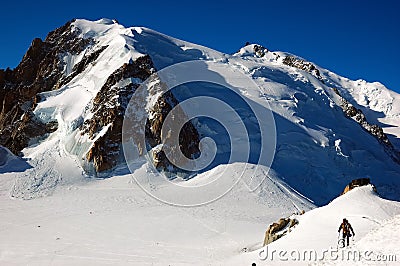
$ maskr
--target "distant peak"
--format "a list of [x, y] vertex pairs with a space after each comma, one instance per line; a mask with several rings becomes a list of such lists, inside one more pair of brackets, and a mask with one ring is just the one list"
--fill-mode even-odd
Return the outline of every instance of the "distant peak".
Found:
[[236, 54], [236, 55], [243, 56], [250, 56], [265, 57], [263, 56], [269, 52], [269, 51], [267, 48], [259, 44], [252, 44], [248, 42], [246, 42], [245, 46], [242, 47]]

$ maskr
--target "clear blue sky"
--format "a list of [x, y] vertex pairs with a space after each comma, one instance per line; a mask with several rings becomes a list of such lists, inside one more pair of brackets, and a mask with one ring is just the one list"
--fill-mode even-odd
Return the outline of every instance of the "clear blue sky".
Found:
[[62, 25], [72, 18], [84, 18], [94, 20], [104, 17], [115, 18], [124, 26], [145, 26], [177, 38], [200, 44], [228, 53], [234, 52], [247, 41], [261, 44], [272, 50], [286, 51], [305, 58], [346, 77], [353, 79], [361, 78], [370, 81], [379, 81], [391, 89], [400, 92], [400, 14], [400, 1], [343, 0], [331, 1], [297, 1], [293, 0], [265, 1], [260, 0], [252, 1], [159, 1], [133, 0], [124, 2], [117, 0], [101, 1], [82, 1], [71, 0], [67, 2], [36, 0], [38, 1], [5, 1], [1, 4], [0, 29], [1, 34], [0, 51], [0, 68], [16, 66], [29, 46], [33, 38], [38, 37], [44, 38], [48, 32]]

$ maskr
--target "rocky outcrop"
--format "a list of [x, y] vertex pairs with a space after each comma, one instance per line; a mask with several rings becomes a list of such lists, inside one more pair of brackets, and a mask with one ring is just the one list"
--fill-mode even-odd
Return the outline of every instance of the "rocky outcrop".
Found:
[[0, 70], [0, 144], [10, 149], [13, 153], [17, 154], [28, 145], [31, 140], [41, 137], [56, 130], [57, 126], [56, 122], [45, 124], [35, 117], [32, 111], [35, 107], [39, 99], [38, 93], [52, 90], [58, 86], [55, 86], [64, 75], [64, 67], [63, 56], [67, 53], [74, 54], [78, 54], [84, 50], [89, 44], [93, 42], [91, 39], [78, 38], [79, 33], [76, 28], [72, 27], [72, 20], [63, 26], [49, 33], [44, 41], [38, 38], [34, 39], [30, 47], [17, 67], [13, 69]]
[[[139, 85], [153, 74], [155, 70], [153, 63], [150, 57], [147, 55], [139, 58], [129, 64], [125, 64], [110, 76], [94, 99], [91, 111], [93, 115], [90, 119], [85, 121], [81, 127], [81, 134], [88, 134], [90, 139], [96, 140], [86, 155], [86, 160], [92, 163], [96, 172], [101, 172], [111, 169], [121, 162], [122, 158], [122, 128], [125, 112], [128, 104], [133, 94]], [[179, 103], [172, 93], [169, 91], [160, 95], [153, 106], [148, 110], [149, 114], [145, 128], [145, 138], [148, 147], [153, 148], [162, 143], [161, 133], [163, 124], [169, 112]], [[183, 126], [179, 139], [180, 147], [174, 147], [180, 149], [186, 157], [191, 158], [199, 151], [198, 147], [199, 143], [199, 135], [192, 123], [188, 122]], [[153, 149], [153, 161], [156, 168], [163, 170], [169, 169], [169, 171], [174, 170], [174, 166], [166, 157], [163, 149]], [[159, 88], [152, 88], [153, 91], [160, 91]], [[97, 137], [100, 132], [102, 132], [101, 136]], [[184, 117], [175, 119], [186, 119]], [[145, 150], [141, 150], [142, 154]]]
[[[153, 148], [162, 143], [161, 137], [163, 124], [169, 112], [179, 103], [170, 90], [161, 96], [150, 112], [149, 118], [146, 124], [146, 140], [151, 147]], [[200, 153], [199, 146], [200, 139], [199, 134], [191, 122], [183, 123], [186, 119], [184, 111], [176, 112], [176, 113], [181, 115], [177, 115], [173, 118], [175, 126], [176, 125], [184, 124], [179, 135], [179, 147], [167, 147], [172, 150], [171, 156], [174, 156], [174, 153], [181, 151], [186, 158], [193, 158]], [[161, 169], [171, 169], [175, 168], [167, 158], [163, 149], [153, 149], [153, 161], [156, 168]], [[170, 142], [174, 143], [167, 136], [163, 144], [167, 146]], [[171, 128], [166, 131], [178, 130], [175, 128]], [[177, 171], [181, 169], [173, 169]]]
[[[340, 194], [342, 195], [355, 188], [356, 187], [364, 186], [372, 184], [371, 183], [369, 178], [361, 178], [359, 179], [355, 179], [350, 182], [345, 188], [343, 192]], [[376, 193], [377, 191], [374, 185], [373, 188]]]
[[254, 45], [253, 49], [256, 56], [260, 57], [264, 57], [265, 54], [268, 53], [268, 49], [260, 45], [256, 45], [258, 44]]
[[276, 222], [270, 225], [269, 226], [265, 234], [265, 236], [263, 246], [267, 245], [274, 241], [275, 241], [290, 232], [293, 227], [298, 224], [298, 220], [293, 217], [293, 218], [288, 217], [290, 218], [282, 218], [277, 221], [279, 222]]
[[363, 112], [359, 109], [355, 108], [352, 104], [343, 97], [342, 97], [337, 88], [333, 88], [333, 90], [339, 97], [341, 102], [340, 105], [346, 117], [354, 119], [361, 127], [378, 140], [378, 142], [382, 144], [386, 152], [395, 162], [400, 163], [400, 152], [396, 150], [384, 132], [382, 128], [377, 125], [371, 124], [367, 121], [366, 117]]
[[293, 56], [287, 56], [283, 59], [283, 63], [286, 65], [300, 69], [305, 71], [311, 74], [317, 78], [323, 83], [324, 83], [321, 74], [320, 76], [320, 72], [316, 66], [310, 62], [298, 58]]
[[[80, 129], [82, 134], [88, 134], [90, 139], [96, 139], [94, 143], [86, 155], [86, 159], [90, 162], [92, 162], [96, 172], [101, 172], [111, 169], [119, 163], [121, 155], [122, 128], [125, 111], [130, 99], [135, 91], [135, 89], [155, 71], [153, 64], [149, 56], [143, 56], [134, 61], [122, 66], [109, 76], [105, 83], [97, 94], [93, 101], [91, 111], [93, 115], [90, 119], [85, 121]], [[106, 127], [107, 127], [105, 132], [97, 139], [97, 135]]]
[[[54, 132], [57, 128], [57, 122], [54, 121], [46, 124], [37, 119], [31, 110], [27, 110], [29, 111], [24, 112], [21, 118], [16, 120], [12, 125], [13, 126], [6, 127], [1, 131], [0, 142], [15, 154], [19, 154], [19, 151], [28, 146], [30, 142], [36, 140], [34, 139], [44, 137], [48, 133]], [[18, 108], [20, 107], [16, 107], [10, 111], [11, 115], [18, 113]]]

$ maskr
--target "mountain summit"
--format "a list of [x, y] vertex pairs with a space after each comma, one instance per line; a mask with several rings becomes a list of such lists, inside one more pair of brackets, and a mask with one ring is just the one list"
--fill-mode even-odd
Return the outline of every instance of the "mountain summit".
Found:
[[[191, 173], [174, 166], [163, 150], [162, 126], [169, 112], [191, 97], [201, 95], [226, 101], [244, 122], [250, 147], [249, 163], [254, 163], [261, 152], [259, 141], [262, 130], [239, 98], [243, 97], [257, 104], [258, 108], [272, 110], [276, 131], [275, 153], [269, 172], [318, 205], [329, 202], [350, 180], [361, 177], [369, 177], [383, 196], [392, 199], [400, 199], [398, 187], [400, 178], [400, 96], [378, 83], [368, 83], [362, 80], [352, 81], [291, 54], [270, 50], [258, 44], [248, 44], [232, 55], [176, 39], [143, 27], [125, 28], [114, 20], [104, 19], [93, 21], [76, 19], [49, 33], [45, 40], [35, 39], [16, 69], [0, 70], [0, 144], [15, 154], [26, 159], [30, 167], [18, 177], [11, 192], [13, 197], [30, 198], [50, 193], [57, 184], [68, 184], [83, 177], [109, 177], [123, 172], [125, 160], [122, 145], [122, 130], [125, 112], [131, 98], [142, 83], [160, 70], [178, 63], [199, 60], [207, 65], [212, 63], [218, 65], [220, 70], [209, 70], [223, 77], [227, 68], [251, 79], [258, 86], [258, 91], [244, 87], [237, 90], [238, 96], [214, 84], [198, 82], [186, 84], [163, 94], [156, 88], [146, 99], [148, 108], [143, 109], [148, 116], [145, 127], [146, 147], [141, 147], [151, 156], [147, 163], [176, 177], [182, 172], [185, 180], [229, 162], [231, 145], [227, 129], [211, 118], [194, 118], [184, 124], [179, 134], [179, 149], [188, 159], [201, 156], [201, 140], [205, 137], [214, 139], [217, 151], [214, 160], [207, 168]], [[236, 140], [243, 141], [239, 135]]]

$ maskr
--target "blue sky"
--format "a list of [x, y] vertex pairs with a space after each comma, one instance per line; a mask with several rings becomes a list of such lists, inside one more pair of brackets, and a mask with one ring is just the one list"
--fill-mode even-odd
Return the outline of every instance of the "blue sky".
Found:
[[0, 68], [16, 66], [29, 46], [33, 38], [38, 37], [44, 38], [48, 32], [64, 24], [72, 18], [83, 18], [95, 20], [103, 17], [115, 18], [124, 26], [145, 26], [177, 38], [200, 44], [228, 53], [235, 52], [247, 41], [261, 44], [272, 50], [286, 51], [301, 56], [341, 75], [354, 79], [362, 78], [368, 81], [380, 81], [389, 88], [400, 93], [400, 18], [399, 13], [400, 1], [358, 1], [354, 0], [342, 1], [297, 1], [293, 0], [267, 1], [208, 1], [129, 1], [125, 2], [117, 0], [107, 1], [81, 1], [71, 0], [67, 2], [45, 1], [7, 1], [2, 3], [0, 21], [1, 38], [0, 47]]

